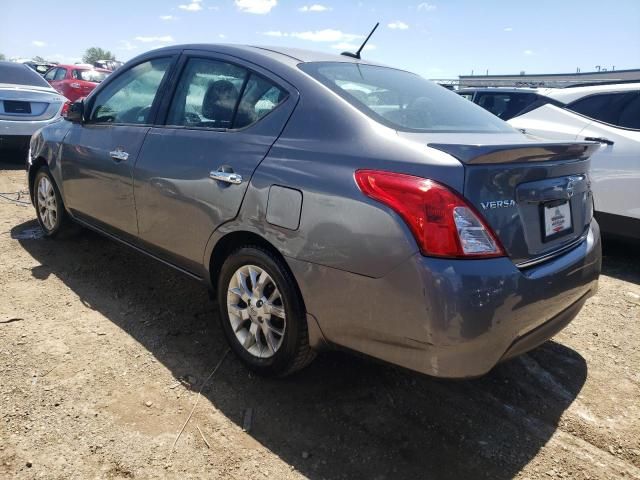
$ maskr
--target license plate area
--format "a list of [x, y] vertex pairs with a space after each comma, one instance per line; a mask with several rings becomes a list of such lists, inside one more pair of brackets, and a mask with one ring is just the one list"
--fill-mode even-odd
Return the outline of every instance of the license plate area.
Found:
[[573, 232], [571, 204], [568, 200], [556, 200], [558, 201], [547, 202], [541, 205], [542, 241], [547, 242], [571, 233]]
[[5, 113], [20, 114], [31, 114], [31, 105], [29, 102], [19, 101], [4, 100], [3, 105], [4, 103], [4, 109]]

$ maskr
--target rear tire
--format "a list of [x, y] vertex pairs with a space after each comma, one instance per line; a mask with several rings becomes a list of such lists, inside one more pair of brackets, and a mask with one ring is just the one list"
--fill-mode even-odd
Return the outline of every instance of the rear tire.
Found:
[[217, 295], [221, 324], [231, 348], [248, 368], [260, 375], [282, 377], [304, 368], [314, 359], [315, 353], [309, 345], [306, 312], [294, 278], [282, 260], [267, 249], [257, 246], [246, 246], [238, 249], [229, 255], [220, 270]]
[[38, 221], [46, 237], [55, 237], [64, 232], [70, 230], [71, 222], [66, 211], [62, 198], [48, 167], [44, 166], [38, 170], [35, 177], [33, 189], [34, 201]]

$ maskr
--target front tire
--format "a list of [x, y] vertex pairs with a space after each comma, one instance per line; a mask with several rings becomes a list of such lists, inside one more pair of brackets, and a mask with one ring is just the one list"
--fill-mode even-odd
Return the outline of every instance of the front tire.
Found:
[[46, 166], [42, 166], [38, 171], [34, 180], [34, 203], [36, 210], [38, 221], [46, 237], [55, 237], [69, 228], [70, 221], [66, 212], [62, 198], [50, 172]]
[[311, 362], [315, 356], [315, 352], [310, 348], [309, 343], [305, 309], [294, 278], [282, 260], [268, 250], [257, 246], [247, 246], [234, 251], [225, 261], [219, 275], [217, 296], [219, 305], [221, 324], [232, 349], [248, 368], [263, 376], [285, 376], [303, 368]]

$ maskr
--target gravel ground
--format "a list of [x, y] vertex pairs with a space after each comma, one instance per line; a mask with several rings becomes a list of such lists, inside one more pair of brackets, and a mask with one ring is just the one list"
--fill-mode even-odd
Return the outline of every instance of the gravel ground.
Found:
[[[83, 231], [67, 239], [51, 241], [39, 237], [34, 208], [0, 199], [0, 478], [139, 478], [324, 479], [509, 479], [513, 478], [640, 479], [640, 265], [637, 246], [608, 245], [598, 295], [589, 300], [577, 319], [554, 339], [526, 355], [503, 364], [481, 379], [455, 382], [438, 380], [345, 353], [324, 353], [307, 369], [285, 380], [267, 380], [251, 376], [230, 352], [212, 377], [206, 380], [228, 350], [206, 288], [158, 263], [91, 232]], [[0, 193], [26, 189], [24, 172], [18, 167], [0, 163]], [[176, 444], [175, 440], [197, 401], [196, 408]]]

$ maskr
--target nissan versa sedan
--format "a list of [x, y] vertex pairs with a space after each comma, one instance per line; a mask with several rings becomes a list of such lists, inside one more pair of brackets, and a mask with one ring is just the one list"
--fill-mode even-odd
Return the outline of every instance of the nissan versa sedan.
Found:
[[234, 352], [249, 368], [261, 374], [282, 376], [303, 368], [322, 348], [343, 347], [433, 376], [456, 378], [483, 375], [499, 362], [536, 347], [567, 325], [596, 290], [601, 262], [600, 234], [593, 217], [588, 158], [598, 146], [592, 142], [537, 143], [480, 107], [412, 73], [348, 57], [303, 51], [243, 46], [189, 45], [164, 48], [138, 56], [109, 76], [84, 100], [71, 105], [66, 119], [43, 129], [32, 138], [28, 170], [30, 190], [39, 221], [46, 235], [54, 238], [74, 221], [128, 245], [204, 282], [216, 292], [222, 328]]

